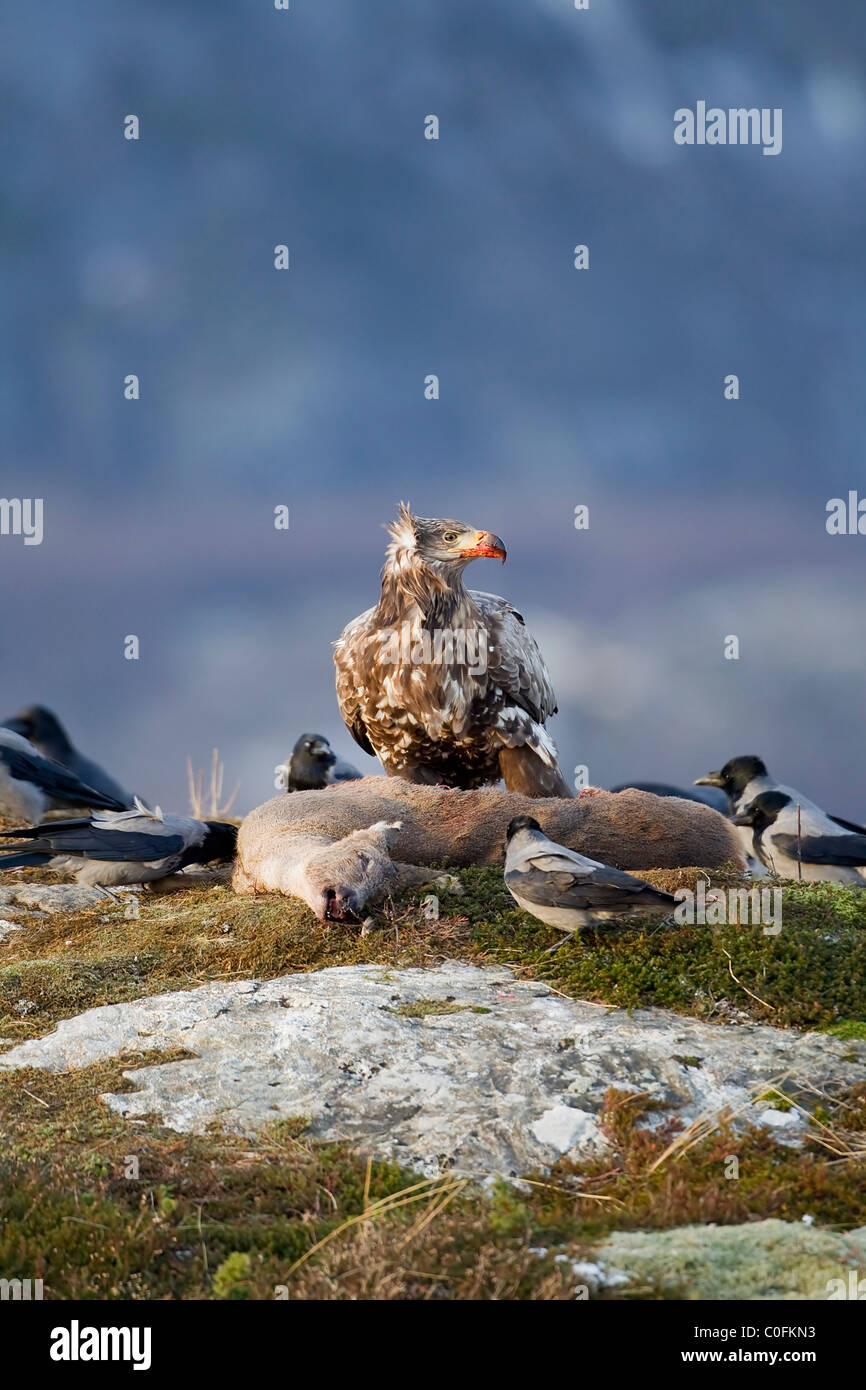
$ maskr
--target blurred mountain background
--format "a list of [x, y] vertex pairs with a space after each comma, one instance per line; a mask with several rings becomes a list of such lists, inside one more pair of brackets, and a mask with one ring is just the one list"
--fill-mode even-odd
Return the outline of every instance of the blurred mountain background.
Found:
[[[286, 14], [264, 0], [87, 1], [82, 7], [47, 1], [7, 10], [0, 34], [0, 97], [5, 138], [0, 216], [3, 251], [2, 495], [45, 498], [44, 544], [0, 536], [0, 717], [36, 700], [56, 709], [80, 747], [141, 793], [173, 809], [187, 805], [185, 757], [204, 767], [217, 746], [244, 811], [273, 793], [273, 770], [303, 729], [317, 729], [367, 771], [375, 769], [341, 729], [329, 646], [346, 621], [376, 600], [386, 521], [404, 497], [423, 515], [451, 515], [504, 536], [507, 567], [477, 562], [469, 581], [517, 602], [543, 647], [561, 699], [553, 730], [566, 770], [585, 763], [596, 784], [641, 777], [686, 782], [736, 753], [761, 752], [774, 772], [841, 814], [866, 815], [864, 538], [826, 534], [826, 500], [866, 486], [863, 462], [866, 314], [866, 9], [854, 0], [738, 0], [702, 7], [689, 0], [534, 0], [295, 0]], [[673, 111], [696, 104], [783, 108], [783, 151], [674, 145]], [[290, 246], [291, 270], [274, 271], [275, 244]], [[572, 268], [575, 244], [590, 245], [590, 270]], [[140, 661], [123, 660], [125, 635], [141, 637]], [[141, 400], [124, 400], [126, 374], [140, 375]], [[726, 374], [740, 376], [740, 401], [723, 399]], [[276, 505], [291, 508], [291, 530], [273, 529]], [[590, 530], [574, 530], [575, 505], [590, 506]], [[740, 661], [722, 658], [727, 634], [740, 637]], [[139, 142], [122, 138], [128, 113], [142, 122]], [[425, 115], [440, 117], [439, 142], [424, 140]], [[441, 399], [424, 400], [427, 374], [440, 376]]]

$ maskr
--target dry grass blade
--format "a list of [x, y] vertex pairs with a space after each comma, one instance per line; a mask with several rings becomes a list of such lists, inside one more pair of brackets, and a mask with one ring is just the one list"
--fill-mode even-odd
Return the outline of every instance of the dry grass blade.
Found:
[[436, 1177], [422, 1180], [376, 1201], [368, 1206], [360, 1213], [343, 1222], [304, 1253], [289, 1269], [286, 1276], [287, 1279], [319, 1251], [347, 1230], [361, 1223], [389, 1213], [416, 1202], [426, 1200], [436, 1200], [445, 1189], [451, 1190], [456, 1185], [454, 1180]]
[[[812, 1128], [810, 1138], [834, 1155], [840, 1161], [863, 1161], [866, 1157], [866, 1135], [859, 1133], [848, 1136], [842, 1131], [827, 1124], [788, 1094], [772, 1085], [763, 1090], [763, 1095], [773, 1093], [803, 1115]], [[832, 1097], [807, 1082], [804, 1087], [823, 1100], [832, 1101]]]
[[761, 1096], [774, 1090], [788, 1102], [791, 1098], [777, 1088], [788, 1078], [786, 1074], [769, 1083], [762, 1083], [754, 1086], [740, 1105], [733, 1109], [726, 1107], [716, 1111], [707, 1111], [698, 1116], [688, 1127], [675, 1137], [667, 1147], [653, 1162], [647, 1170], [649, 1175], [669, 1160], [678, 1161], [686, 1152], [743, 1113]]
[[[785, 1074], [767, 1083], [754, 1086], [746, 1100], [735, 1109], [724, 1109], [716, 1113], [708, 1112], [701, 1115], [685, 1130], [675, 1138], [649, 1168], [649, 1174], [669, 1160], [678, 1161], [687, 1151], [745, 1111], [758, 1100], [775, 1096], [787, 1106], [797, 1110], [805, 1119], [810, 1127], [810, 1138], [833, 1154], [838, 1161], [857, 1162], [866, 1160], [866, 1138], [861, 1134], [848, 1135], [824, 1122], [782, 1088], [784, 1082], [790, 1080], [790, 1074]], [[808, 1091], [815, 1097], [833, 1103], [831, 1097], [808, 1082], [796, 1082], [800, 1091]]]
[[[523, 1177], [519, 1181], [528, 1186], [540, 1188], [561, 1193], [576, 1199], [594, 1201], [603, 1203], [608, 1202], [620, 1207], [624, 1205], [620, 1199], [610, 1195], [599, 1194], [587, 1192], [580, 1189], [557, 1184], [534, 1180]], [[611, 1170], [613, 1175], [617, 1170]]]
[[467, 1186], [467, 1179], [460, 1179], [453, 1182], [450, 1187], [438, 1190], [436, 1196], [427, 1212], [415, 1222], [408, 1233], [400, 1243], [398, 1248], [403, 1248], [418, 1236]]
[[21, 1087], [23, 1092], [32, 1099], [36, 1101], [46, 1109], [50, 1109], [50, 1105], [40, 1097], [36, 1095], [25, 1087]]
[[195, 819], [203, 819], [203, 804], [202, 800], [203, 780], [203, 774], [200, 770], [197, 774], [193, 768], [192, 759], [188, 756], [186, 762], [191, 813]]
[[369, 1204], [373, 1157], [368, 1157], [366, 1167], [362, 1206], [365, 1212]]
[[734, 973], [732, 965], [732, 959], [728, 951], [723, 948], [723, 954], [727, 956], [729, 973], [736, 984], [755, 1001], [771, 1011], [777, 1011], [774, 1006], [761, 999], [739, 980]]
[[201, 769], [195, 772], [191, 758], [187, 758], [187, 772], [191, 812], [196, 819], [220, 819], [228, 815], [240, 789], [240, 780], [236, 783], [228, 799], [223, 804], [222, 797], [224, 774], [224, 764], [220, 761], [218, 749], [213, 749], [212, 754], [207, 801], [204, 794], [204, 773]]

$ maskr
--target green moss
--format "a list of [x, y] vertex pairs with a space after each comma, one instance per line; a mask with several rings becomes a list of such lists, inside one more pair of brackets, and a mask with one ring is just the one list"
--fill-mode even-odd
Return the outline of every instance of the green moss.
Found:
[[637, 1283], [658, 1286], [665, 1297], [705, 1301], [781, 1300], [786, 1299], [825, 1301], [835, 1279], [846, 1287], [849, 1268], [866, 1260], [866, 1239], [853, 1233], [842, 1235], [800, 1224], [774, 1220], [731, 1227], [698, 1225], [677, 1228], [675, 1232], [641, 1232], [615, 1233], [599, 1247], [598, 1256], [607, 1265], [627, 1269]]
[[853, 1019], [847, 1019], [826, 1027], [823, 1031], [842, 1040], [866, 1040], [866, 1022]]
[[388, 929], [389, 914], [382, 912], [385, 929], [362, 938], [356, 923], [322, 925], [302, 902], [277, 896], [236, 897], [227, 886], [196, 887], [170, 894], [142, 894], [139, 917], [126, 920], [122, 907], [107, 906], [28, 922], [26, 932], [4, 946], [0, 971], [0, 1036], [13, 1042], [46, 1033], [57, 1021], [98, 1005], [120, 1003], [155, 993], [188, 988], [214, 979], [269, 978], [285, 973], [352, 964], [428, 965], [445, 954], [474, 954], [467, 929], [425, 922], [420, 911], [397, 932]]
[[217, 1299], [247, 1299], [250, 1295], [250, 1283], [252, 1272], [252, 1263], [249, 1253], [234, 1251], [226, 1257], [215, 1272], [213, 1280], [213, 1296]]
[[489, 1201], [488, 1226], [493, 1236], [529, 1236], [533, 1225], [531, 1208], [511, 1183], [498, 1179], [492, 1185]]
[[403, 1017], [412, 1018], [421, 1018], [431, 1016], [452, 1014], [462, 1012], [470, 1012], [476, 1014], [489, 1014], [491, 1010], [482, 1006], [464, 1005], [459, 1005], [449, 999], [421, 999], [393, 1008], [383, 1006], [384, 1010]]
[[[439, 922], [426, 921], [416, 893], [377, 911], [380, 929], [362, 938], [356, 924], [321, 924], [301, 902], [276, 896], [238, 898], [226, 886], [194, 887], [172, 895], [143, 894], [139, 918], [126, 920], [122, 907], [106, 907], [34, 923], [4, 947], [0, 975], [0, 1035], [13, 1041], [44, 1033], [58, 1020], [99, 1004], [119, 1002], [217, 979], [262, 977], [339, 965], [373, 963], [396, 968], [434, 964], [444, 956], [512, 965], [524, 976], [546, 980], [566, 994], [628, 1008], [654, 1004], [703, 1018], [726, 1020], [741, 1015], [760, 1021], [809, 1028], [846, 1029], [836, 1035], [858, 1041], [866, 1030], [866, 892], [824, 883], [785, 886], [782, 932], [765, 937], [760, 926], [724, 927], [632, 925], [582, 933], [551, 957], [544, 953], [561, 935], [516, 908], [497, 869], [462, 870], [463, 895], [444, 895]], [[697, 881], [697, 869], [644, 873], [647, 879], [668, 890]], [[714, 870], [712, 883], [730, 887], [731, 874]]]
[[276, 1144], [284, 1141], [288, 1143], [299, 1138], [309, 1129], [312, 1117], [305, 1115], [285, 1117], [273, 1122], [270, 1128], [270, 1134]]
[[790, 1112], [793, 1107], [792, 1102], [782, 1095], [776, 1090], [770, 1090], [755, 1097], [754, 1103], [765, 1103], [771, 1108], [785, 1113]]

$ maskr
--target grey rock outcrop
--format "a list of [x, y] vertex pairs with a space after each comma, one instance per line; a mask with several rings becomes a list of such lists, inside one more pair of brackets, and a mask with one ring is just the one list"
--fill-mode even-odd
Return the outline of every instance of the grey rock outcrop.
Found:
[[364, 1150], [432, 1174], [445, 1168], [476, 1176], [521, 1174], [549, 1167], [561, 1154], [584, 1155], [605, 1150], [598, 1114], [608, 1087], [645, 1092], [686, 1125], [702, 1114], [747, 1106], [750, 1119], [766, 1118], [781, 1136], [795, 1143], [804, 1128], [799, 1113], [748, 1102], [758, 1088], [786, 1074], [823, 1088], [866, 1080], [866, 1045], [755, 1025], [712, 1026], [659, 1009], [625, 1012], [561, 997], [542, 984], [518, 981], [510, 971], [451, 961], [431, 970], [352, 966], [249, 982], [222, 983], [95, 1009], [61, 1023], [48, 1037], [22, 1043], [0, 1056], [3, 1068], [29, 1066], [57, 1070], [81, 1067], [123, 1053], [185, 1048], [191, 1057], [129, 1070], [137, 1090], [104, 1097], [112, 1109], [133, 1117], [153, 1112], [180, 1132], [200, 1131], [213, 1122], [250, 1134], [279, 1117], [307, 1116], [312, 1137], [355, 1141]]
[[103, 895], [97, 889], [71, 884], [12, 883], [0, 886], [0, 909], [26, 908], [48, 913], [75, 912], [95, 906], [104, 901]]

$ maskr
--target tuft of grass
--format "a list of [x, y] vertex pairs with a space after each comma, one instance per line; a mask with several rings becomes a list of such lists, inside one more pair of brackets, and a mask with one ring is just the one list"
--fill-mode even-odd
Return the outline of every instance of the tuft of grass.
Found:
[[195, 819], [225, 819], [233, 806], [241, 785], [240, 780], [236, 783], [230, 795], [223, 802], [224, 765], [220, 759], [218, 749], [213, 749], [212, 753], [207, 797], [204, 792], [204, 773], [201, 769], [195, 772], [191, 758], [187, 758], [187, 774], [189, 790], [191, 814]]

